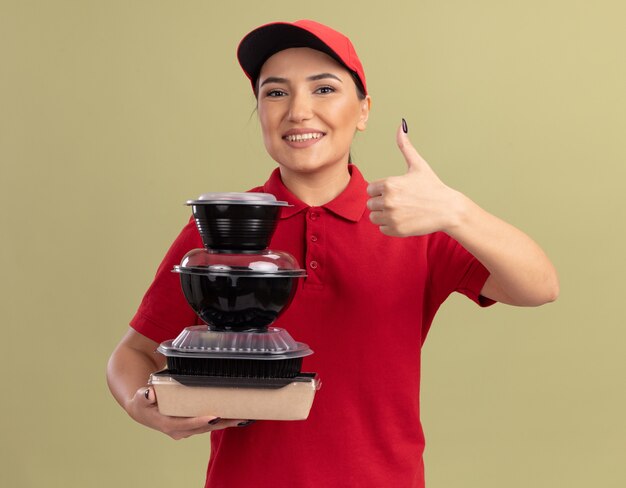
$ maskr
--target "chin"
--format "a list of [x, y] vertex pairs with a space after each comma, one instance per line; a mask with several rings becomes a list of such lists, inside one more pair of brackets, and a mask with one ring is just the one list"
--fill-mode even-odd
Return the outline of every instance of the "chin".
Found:
[[340, 162], [338, 163], [324, 164], [320, 164], [316, 162], [307, 163], [307, 162], [292, 162], [286, 163], [278, 162], [281, 168], [288, 171], [297, 173], [306, 174], [313, 174], [339, 166], [347, 166], [347, 163]]
[[288, 171], [306, 174], [310, 174], [335, 168], [347, 167], [348, 163], [348, 155], [344, 157], [324, 159], [316, 158], [274, 158], [281, 168], [283, 168]]

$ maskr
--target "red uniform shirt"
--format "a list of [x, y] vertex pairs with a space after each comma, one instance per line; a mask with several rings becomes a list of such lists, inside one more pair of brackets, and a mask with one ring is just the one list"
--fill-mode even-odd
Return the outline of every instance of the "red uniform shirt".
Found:
[[[435, 313], [451, 292], [459, 291], [484, 307], [492, 302], [479, 295], [489, 272], [458, 243], [443, 233], [407, 238], [387, 237], [368, 219], [366, 183], [356, 166], [350, 166], [352, 176], [348, 187], [336, 199], [320, 207], [308, 207], [283, 186], [278, 168], [265, 185], [251, 190], [267, 192], [294, 206], [282, 208], [281, 218], [269, 248], [290, 252], [307, 272], [289, 309], [272, 325], [286, 329], [297, 341], [307, 343], [315, 353], [304, 359], [303, 371], [318, 372], [323, 385], [316, 395], [309, 418], [305, 421], [259, 421], [245, 428], [231, 428], [211, 433], [212, 451], [207, 473], [208, 487], [422, 487], [424, 483], [422, 457], [424, 442], [419, 413], [420, 363], [421, 349]], [[178, 276], [170, 272], [188, 250], [203, 246], [193, 222], [189, 223], [172, 245], [130, 326], [157, 342], [175, 337], [182, 329], [199, 321], [182, 296]]]

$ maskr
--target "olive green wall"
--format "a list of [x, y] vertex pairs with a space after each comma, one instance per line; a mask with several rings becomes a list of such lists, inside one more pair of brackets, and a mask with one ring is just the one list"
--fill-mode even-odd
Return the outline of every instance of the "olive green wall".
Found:
[[251, 91], [233, 56], [238, 41], [249, 29], [271, 20], [314, 18], [349, 33], [361, 54], [374, 102], [369, 130], [359, 136], [352, 153], [369, 180], [404, 172], [404, 163], [393, 142], [399, 118], [407, 118], [413, 142], [444, 181], [532, 235], [546, 250], [560, 271], [562, 290], [559, 302], [537, 309], [516, 309], [500, 305], [482, 311], [461, 297], [452, 297], [440, 313], [424, 349], [423, 417], [427, 439], [427, 480], [430, 487], [626, 487], [624, 256], [626, 85], [626, 8], [621, 1], [510, 0], [372, 2], [352, 1], [281, 2], [20, 0], [0, 3], [0, 165], [2, 373], [0, 485], [10, 487], [201, 486], [210, 445], [207, 436], [176, 442], [133, 423], [108, 394], [104, 374], [107, 357], [125, 330], [166, 248], [189, 216], [183, 201], [204, 191], [242, 191], [263, 181], [274, 165], [262, 148]]

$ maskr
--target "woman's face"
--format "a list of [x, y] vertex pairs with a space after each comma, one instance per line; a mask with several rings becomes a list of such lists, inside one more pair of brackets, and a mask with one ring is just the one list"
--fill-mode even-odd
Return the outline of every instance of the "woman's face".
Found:
[[351, 143], [356, 130], [365, 130], [370, 106], [369, 96], [362, 100], [358, 98], [355, 84], [349, 72], [331, 57], [319, 51], [307, 48], [292, 48], [278, 52], [267, 60], [261, 70], [258, 81], [258, 111], [266, 149], [272, 158], [284, 168], [292, 171], [309, 173], [336, 165], [347, 165]]

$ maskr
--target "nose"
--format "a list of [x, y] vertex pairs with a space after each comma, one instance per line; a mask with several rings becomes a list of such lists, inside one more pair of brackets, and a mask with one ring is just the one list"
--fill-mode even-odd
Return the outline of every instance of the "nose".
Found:
[[294, 122], [297, 123], [312, 118], [312, 101], [310, 96], [306, 93], [299, 91], [292, 94], [290, 101], [288, 117], [290, 122]]

